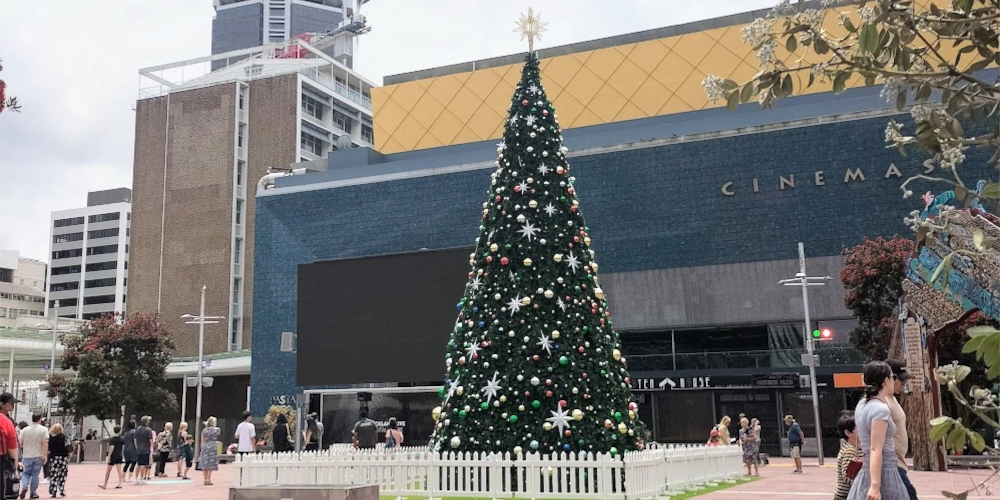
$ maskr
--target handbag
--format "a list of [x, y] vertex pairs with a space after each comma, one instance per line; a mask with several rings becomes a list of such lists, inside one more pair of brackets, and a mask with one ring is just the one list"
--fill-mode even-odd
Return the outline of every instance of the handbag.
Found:
[[846, 474], [847, 478], [853, 481], [861, 470], [863, 463], [863, 459], [854, 459], [847, 465]]

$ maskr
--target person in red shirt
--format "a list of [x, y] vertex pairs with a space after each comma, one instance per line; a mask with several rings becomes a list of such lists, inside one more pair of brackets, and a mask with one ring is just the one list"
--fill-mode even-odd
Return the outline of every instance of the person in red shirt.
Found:
[[10, 498], [13, 493], [14, 482], [12, 478], [19, 459], [18, 453], [19, 451], [18, 434], [11, 415], [18, 401], [11, 393], [0, 393], [0, 415], [0, 495], [4, 498]]

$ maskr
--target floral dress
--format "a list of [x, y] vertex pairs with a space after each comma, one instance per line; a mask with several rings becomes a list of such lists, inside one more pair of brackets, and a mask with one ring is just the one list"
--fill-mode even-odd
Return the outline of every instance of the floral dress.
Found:
[[755, 435], [754, 430], [750, 428], [740, 429], [739, 438], [742, 449], [742, 455], [744, 463], [752, 463], [756, 461], [756, 451], [755, 442], [753, 439]]
[[219, 467], [218, 452], [219, 438], [221, 434], [221, 430], [217, 427], [207, 427], [202, 432], [202, 446], [201, 453], [199, 457], [199, 470], [217, 471]]

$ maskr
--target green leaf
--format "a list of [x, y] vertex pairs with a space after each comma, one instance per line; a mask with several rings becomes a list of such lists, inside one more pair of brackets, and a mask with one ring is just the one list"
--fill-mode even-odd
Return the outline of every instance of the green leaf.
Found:
[[1000, 183], [989, 183], [984, 186], [979, 195], [982, 198], [993, 200], [1000, 200]]
[[739, 105], [740, 101], [740, 92], [733, 92], [728, 95], [727, 100], [727, 110], [732, 111]]
[[847, 31], [851, 33], [854, 33], [857, 29], [854, 25], [852, 20], [848, 17], [844, 17], [844, 26]]
[[787, 38], [785, 46], [786, 50], [791, 53], [794, 53], [797, 48], [797, 36], [792, 35]]
[[726, 79], [723, 83], [722, 85], [723, 89], [727, 91], [731, 91], [736, 89], [740, 86], [735, 81], [728, 79]]
[[781, 90], [784, 98], [792, 95], [794, 88], [791, 76], [790, 74], [786, 74], [781, 84]]
[[845, 72], [838, 73], [834, 80], [833, 85], [833, 90], [834, 94], [839, 94], [844, 92], [846, 88], [846, 81], [850, 76], [850, 72], [844, 71]]
[[970, 374], [972, 370], [968, 366], [960, 365], [955, 368], [955, 380], [958, 382], [962, 382]]
[[951, 450], [960, 450], [965, 448], [967, 435], [965, 427], [959, 423], [956, 423], [953, 428], [949, 433], [946, 442], [947, 448]]
[[963, 13], [963, 14], [967, 14], [972, 8], [975, 0], [953, 0], [952, 5], [953, 9], [957, 10]]
[[1000, 331], [995, 328], [991, 326], [986, 325], [984, 326], [976, 326], [968, 328], [966, 332], [967, 332], [968, 336], [972, 338], [994, 334], [1000, 333]]
[[968, 435], [971, 446], [978, 452], [981, 452], [985, 449], [986, 445], [985, 441], [982, 435], [974, 431], [970, 431]]
[[757, 93], [756, 91], [755, 84], [752, 82], [745, 84], [740, 94], [740, 100], [743, 104], [747, 102]]
[[945, 424], [949, 424], [953, 422], [953, 418], [948, 416], [941, 416], [930, 420], [929, 423], [932, 426], [937, 426]]
[[957, 494], [945, 491], [942, 491], [942, 495], [949, 499], [956, 500], [967, 500], [969, 492], [968, 491]]
[[821, 38], [816, 38], [813, 45], [815, 52], [820, 55], [826, 54], [830, 50], [829, 46], [826, 41]]
[[942, 274], [946, 272], [950, 275], [951, 267], [951, 261], [954, 254], [950, 254], [944, 258], [930, 278], [929, 282], [933, 287]]
[[942, 440], [947, 436], [953, 425], [952, 420], [948, 417], [944, 417], [949, 419], [948, 421], [939, 425], [933, 425], [929, 434], [929, 439], [934, 443], [938, 442]]
[[899, 90], [896, 97], [896, 107], [898, 111], [902, 111], [905, 108], [907, 99], [907, 91], [904, 87]]
[[865, 35], [864, 42], [862, 42], [862, 47], [868, 54], [875, 54], [878, 49], [878, 45], [880, 41], [880, 36], [878, 32], [878, 28], [876, 24], [872, 23], [873, 24], [866, 24], [862, 29], [862, 34]]
[[962, 353], [968, 354], [969, 353], [976, 352], [985, 340], [986, 340], [987, 336], [976, 336], [978, 337], [973, 337], [963, 345]]

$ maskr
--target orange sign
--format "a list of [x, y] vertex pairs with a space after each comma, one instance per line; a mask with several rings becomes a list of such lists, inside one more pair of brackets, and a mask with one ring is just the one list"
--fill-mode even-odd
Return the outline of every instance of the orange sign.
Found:
[[864, 386], [862, 373], [834, 373], [834, 388], [863, 388]]

